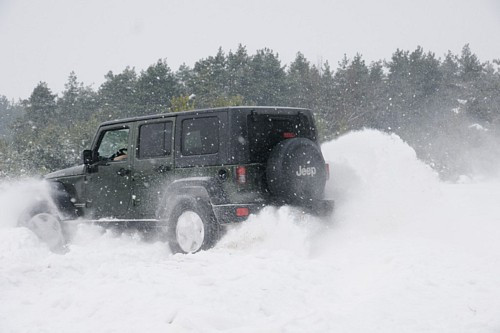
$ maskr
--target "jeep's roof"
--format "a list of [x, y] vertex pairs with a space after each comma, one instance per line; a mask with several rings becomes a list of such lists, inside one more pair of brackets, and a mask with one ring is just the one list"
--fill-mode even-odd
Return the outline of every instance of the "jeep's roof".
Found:
[[310, 111], [309, 109], [303, 108], [290, 107], [268, 106], [235, 106], [231, 107], [224, 107], [214, 108], [200, 109], [187, 111], [166, 113], [143, 116], [134, 117], [114, 120], [104, 122], [100, 125], [103, 126], [144, 120], [164, 118], [175, 117], [179, 115], [197, 115], [201, 113], [216, 112], [220, 111], [233, 110], [242, 110], [249, 111], [253, 110], [284, 111]]

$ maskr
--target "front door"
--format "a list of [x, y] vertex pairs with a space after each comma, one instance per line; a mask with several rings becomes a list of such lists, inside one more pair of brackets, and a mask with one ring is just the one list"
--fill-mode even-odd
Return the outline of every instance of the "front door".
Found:
[[88, 169], [86, 190], [87, 198], [87, 206], [90, 210], [93, 218], [97, 219], [106, 218], [127, 218], [131, 199], [131, 167], [132, 159], [130, 153], [134, 149], [131, 147], [132, 123], [106, 126], [99, 129], [98, 138], [93, 149], [95, 155], [98, 161]]

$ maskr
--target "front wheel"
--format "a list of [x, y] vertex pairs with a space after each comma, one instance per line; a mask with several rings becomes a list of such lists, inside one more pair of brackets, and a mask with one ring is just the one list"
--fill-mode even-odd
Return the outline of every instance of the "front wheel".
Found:
[[53, 251], [59, 251], [63, 249], [65, 244], [65, 240], [61, 226], [60, 220], [57, 213], [44, 205], [39, 206], [26, 211], [19, 219], [18, 226], [28, 228], [43, 242]]
[[201, 200], [187, 199], [176, 205], [169, 217], [169, 245], [173, 253], [193, 253], [213, 247], [219, 238], [219, 226], [209, 204]]

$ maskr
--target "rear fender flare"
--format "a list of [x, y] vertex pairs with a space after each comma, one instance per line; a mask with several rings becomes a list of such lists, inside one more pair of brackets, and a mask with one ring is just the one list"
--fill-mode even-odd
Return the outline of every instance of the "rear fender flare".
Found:
[[203, 201], [210, 205], [216, 204], [222, 199], [223, 195], [222, 189], [219, 183], [211, 177], [194, 177], [192, 178], [186, 178], [175, 181], [166, 188], [163, 196], [160, 202], [162, 203], [158, 209], [157, 214], [158, 217], [163, 218], [167, 217], [175, 206], [179, 204], [183, 200], [194, 199]]

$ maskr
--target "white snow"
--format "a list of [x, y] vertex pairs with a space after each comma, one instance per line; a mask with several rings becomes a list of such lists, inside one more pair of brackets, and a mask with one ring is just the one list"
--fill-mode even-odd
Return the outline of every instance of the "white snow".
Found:
[[323, 146], [324, 157], [330, 162], [331, 178], [327, 191], [336, 201], [336, 212], [328, 223], [299, 213], [291, 208], [268, 208], [242, 225], [234, 226], [214, 249], [192, 255], [170, 254], [163, 243], [147, 243], [134, 234], [118, 235], [94, 226], [80, 225], [69, 246], [69, 252], [63, 255], [51, 253], [29, 230], [14, 227], [16, 215], [32, 192], [29, 187], [40, 188], [39, 183], [0, 184], [0, 332], [278, 332], [500, 332], [500, 183], [494, 180], [479, 182], [442, 183], [430, 167], [417, 159], [414, 151], [398, 137], [369, 130], [349, 134]]
[[473, 129], [477, 129], [475, 130], [487, 132], [488, 130], [488, 129], [479, 124], [475, 123], [477, 124], [473, 124], [468, 127], [468, 128]]

